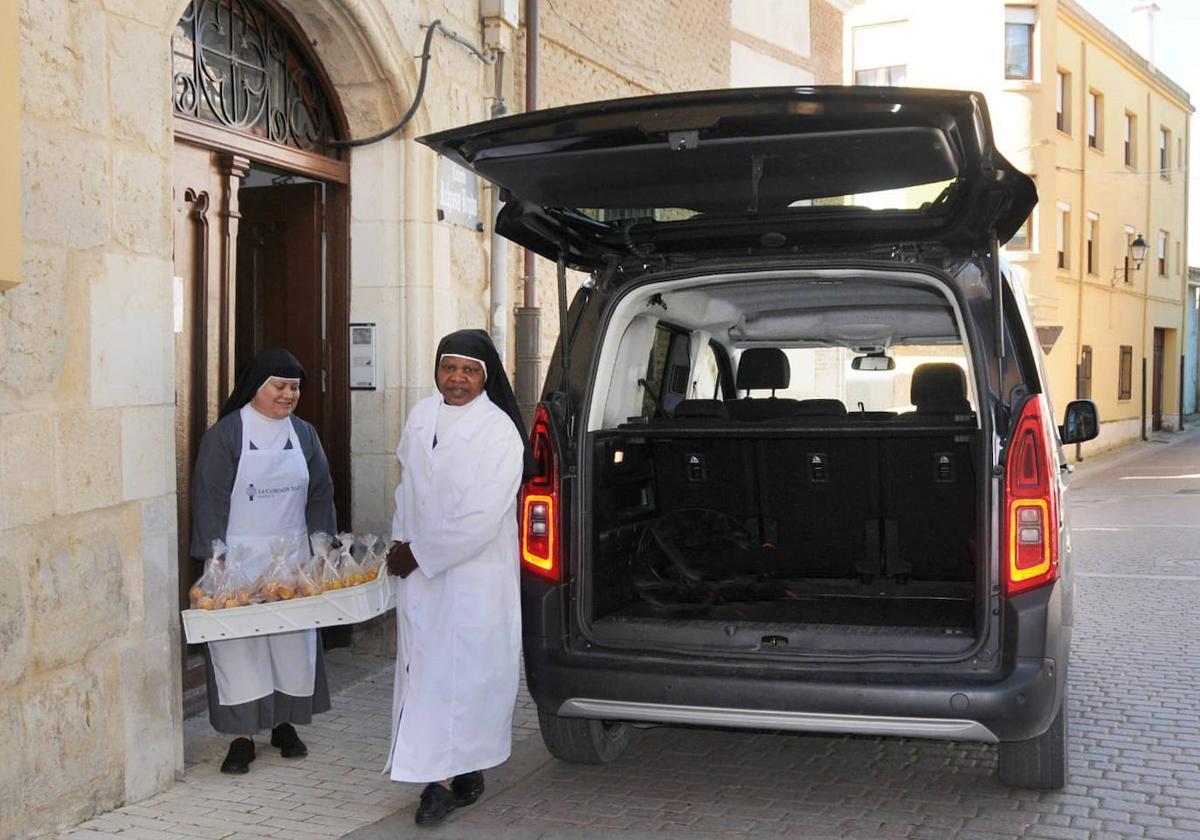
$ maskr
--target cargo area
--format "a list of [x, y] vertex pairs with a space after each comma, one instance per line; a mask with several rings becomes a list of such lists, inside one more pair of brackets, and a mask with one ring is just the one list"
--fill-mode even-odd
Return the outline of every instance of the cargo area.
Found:
[[775, 427], [738, 428], [736, 424], [685, 419], [635, 425], [594, 435], [592, 442], [591, 490], [594, 516], [586, 602], [593, 634], [605, 642], [732, 651], [772, 649], [797, 653], [954, 653], [973, 645], [977, 620], [980, 482], [978, 478], [979, 443], [973, 422], [925, 424], [905, 418], [817, 420], [810, 429], [791, 419]]
[[735, 656], [753, 651], [800, 656], [954, 656], [973, 647], [984, 617], [988, 522], [981, 522], [990, 464], [960, 307], [938, 279], [899, 271], [834, 271], [798, 276], [698, 278], [642, 287], [621, 300], [607, 326], [583, 452], [584, 508], [589, 512], [580, 563], [578, 616], [588, 636], [599, 644]]

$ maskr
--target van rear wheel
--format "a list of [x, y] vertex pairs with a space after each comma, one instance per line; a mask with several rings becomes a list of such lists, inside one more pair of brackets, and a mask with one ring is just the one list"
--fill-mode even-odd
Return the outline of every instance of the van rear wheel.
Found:
[[1065, 786], [1068, 773], [1068, 747], [1067, 702], [1066, 694], [1052, 723], [1045, 733], [1034, 738], [1021, 741], [1003, 742], [999, 743], [999, 777], [1002, 783], [1011, 787], [1044, 790], [1058, 790]]
[[565, 762], [579, 764], [601, 764], [613, 761], [623, 753], [631, 741], [634, 729], [626, 724], [588, 719], [562, 717], [539, 710], [538, 715], [541, 734], [548, 751], [555, 757]]

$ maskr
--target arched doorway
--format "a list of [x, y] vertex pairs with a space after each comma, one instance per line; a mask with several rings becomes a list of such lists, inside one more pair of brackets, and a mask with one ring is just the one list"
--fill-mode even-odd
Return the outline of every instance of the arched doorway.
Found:
[[[316, 426], [331, 464], [340, 523], [350, 523], [348, 336], [349, 292], [349, 163], [332, 142], [347, 135], [345, 118], [326, 76], [292, 17], [272, 0], [192, 0], [181, 15], [172, 36], [172, 105], [175, 138], [173, 192], [175, 248], [176, 428], [180, 604], [186, 606], [186, 590], [199, 573], [201, 564], [190, 559], [189, 482], [200, 435], [213, 422], [241, 364], [265, 346], [285, 346], [295, 353], [308, 372], [308, 381], [296, 413]], [[202, 660], [184, 650], [184, 690], [203, 684]]]

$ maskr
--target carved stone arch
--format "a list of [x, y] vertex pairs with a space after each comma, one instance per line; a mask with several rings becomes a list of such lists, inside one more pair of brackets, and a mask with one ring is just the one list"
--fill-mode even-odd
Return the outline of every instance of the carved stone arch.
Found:
[[[403, 38], [396, 27], [397, 21], [384, 0], [258, 0], [288, 21], [297, 35], [302, 35], [315, 65], [322, 70], [331, 87], [351, 138], [374, 134], [394, 124], [408, 108], [417, 89], [419, 67], [413, 57], [419, 50], [422, 20], [414, 13], [403, 14], [401, 25], [411, 24], [413, 31]], [[192, 0], [175, 0], [165, 36], [168, 44], [177, 24]], [[406, 133], [422, 133], [431, 129], [424, 109], [420, 109]]]
[[[277, 0], [290, 13], [306, 34], [340, 96], [352, 137], [369, 136], [394, 125], [407, 110], [417, 89], [420, 63], [413, 58], [419, 51], [424, 32], [419, 28], [420, 18], [410, 11], [399, 22], [384, 0]], [[430, 130], [426, 110], [421, 108], [407, 131], [421, 133]], [[406, 27], [403, 37], [396, 27], [398, 23]]]

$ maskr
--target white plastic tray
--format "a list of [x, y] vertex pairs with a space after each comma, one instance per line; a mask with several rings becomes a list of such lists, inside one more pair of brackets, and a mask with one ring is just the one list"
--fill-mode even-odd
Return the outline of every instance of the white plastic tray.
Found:
[[392, 608], [395, 602], [394, 582], [385, 569], [381, 569], [377, 578], [367, 583], [310, 597], [217, 610], [189, 609], [181, 612], [186, 641], [192, 644], [224, 639], [239, 638], [362, 622], [375, 617]]

